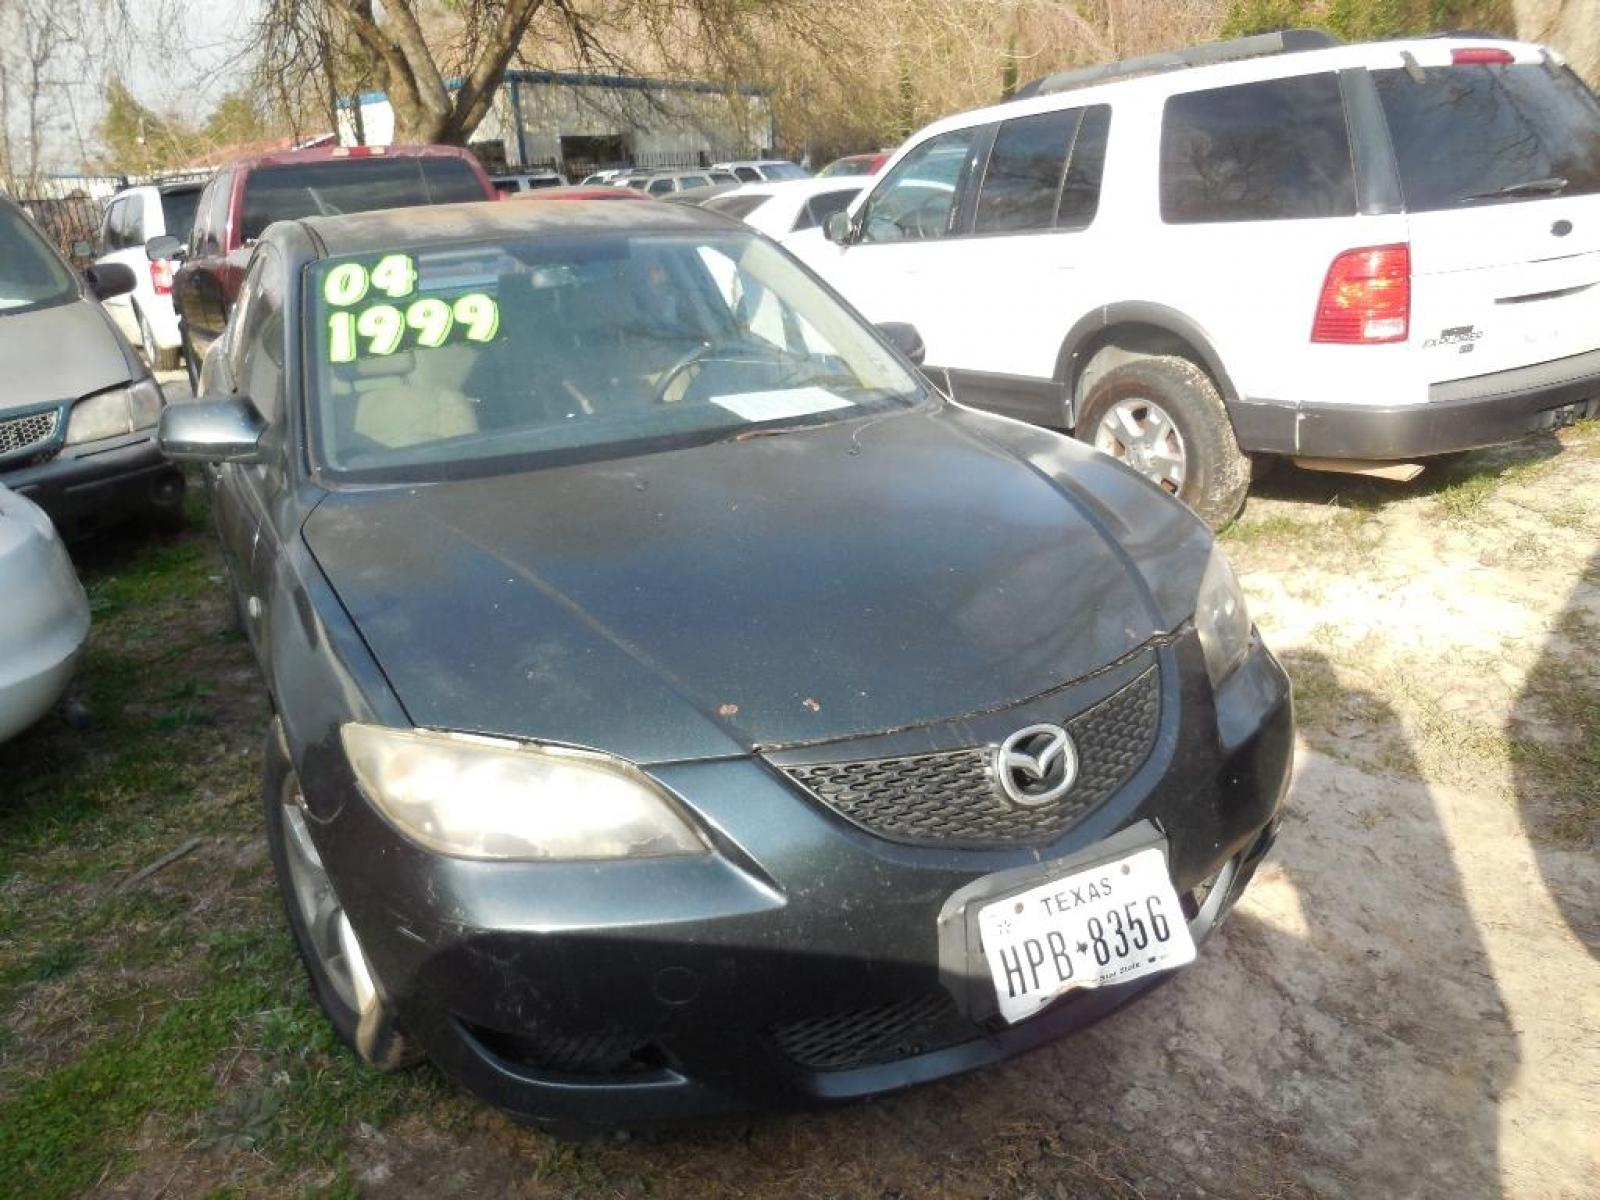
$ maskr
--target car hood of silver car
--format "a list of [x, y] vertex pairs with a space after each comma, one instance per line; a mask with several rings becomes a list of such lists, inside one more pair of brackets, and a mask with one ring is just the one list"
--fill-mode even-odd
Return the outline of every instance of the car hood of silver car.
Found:
[[0, 412], [80, 397], [128, 382], [131, 374], [128, 359], [107, 318], [94, 301], [80, 298], [67, 303], [19, 313], [0, 313]]

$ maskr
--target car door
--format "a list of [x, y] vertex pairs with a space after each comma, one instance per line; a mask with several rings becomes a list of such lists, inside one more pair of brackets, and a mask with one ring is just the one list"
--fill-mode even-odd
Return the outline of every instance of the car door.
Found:
[[233, 473], [227, 484], [237, 504], [241, 572], [246, 630], [264, 667], [270, 661], [272, 584], [282, 561], [282, 544], [272, 514], [286, 496], [286, 417], [283, 403], [285, 350], [285, 287], [281, 254], [269, 244], [258, 248], [247, 269], [227, 347], [236, 396], [249, 402], [263, 420], [262, 461], [223, 468]]
[[962, 256], [953, 238], [969, 205], [963, 203], [987, 127], [978, 126], [938, 133], [911, 149], [875, 188], [858, 211], [849, 242], [818, 253], [812, 264], [873, 322], [909, 322], [919, 328], [931, 367], [963, 366], [960, 350], [968, 341], [963, 327], [970, 306], [985, 299], [973, 293], [975, 280], [963, 277], [955, 265]]
[[207, 266], [212, 200], [216, 193], [217, 178], [213, 177], [199, 195], [189, 236], [187, 253], [175, 276], [172, 293], [174, 305], [180, 322], [184, 350], [197, 369], [202, 356], [191, 336], [192, 329], [199, 319], [200, 293], [200, 278]]
[[183, 270], [182, 305], [188, 343], [196, 359], [201, 361], [210, 345], [221, 335], [225, 325], [224, 274], [227, 269], [227, 242], [229, 213], [232, 190], [232, 172], [223, 171], [214, 179], [204, 200], [203, 217], [197, 216], [196, 237], [197, 244]]
[[[206, 470], [213, 515], [241, 615], [248, 633], [253, 624], [250, 600], [253, 595], [252, 576], [259, 505], [250, 473], [254, 468], [231, 462], [207, 466]], [[249, 395], [241, 370], [246, 361], [251, 340], [257, 336], [258, 327], [252, 319], [254, 305], [272, 252], [265, 247], [249, 269], [236, 311], [239, 320], [236, 326], [206, 359], [201, 379], [201, 395], [209, 397]]]

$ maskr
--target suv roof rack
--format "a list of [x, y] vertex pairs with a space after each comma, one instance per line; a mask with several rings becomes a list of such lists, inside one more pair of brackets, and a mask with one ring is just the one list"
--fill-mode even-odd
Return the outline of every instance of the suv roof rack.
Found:
[[1119, 79], [1125, 79], [1192, 67], [1334, 47], [1342, 44], [1338, 38], [1320, 29], [1295, 28], [1132, 58], [1116, 62], [1060, 71], [1029, 82], [1018, 89], [1013, 98], [1019, 100], [1062, 92]]

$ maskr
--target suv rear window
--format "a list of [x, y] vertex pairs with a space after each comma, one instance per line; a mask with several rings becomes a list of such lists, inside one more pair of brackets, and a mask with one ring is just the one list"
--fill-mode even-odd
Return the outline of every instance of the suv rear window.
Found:
[[1172, 224], [1353, 216], [1357, 210], [1351, 154], [1338, 81], [1332, 73], [1320, 73], [1174, 95], [1166, 101], [1162, 130], [1160, 195], [1162, 220]]
[[200, 188], [161, 192], [161, 203], [165, 233], [187, 244], [194, 219]]
[[260, 167], [250, 172], [245, 190], [242, 240], [254, 240], [274, 221], [315, 216], [329, 216], [373, 210], [486, 199], [485, 191], [471, 168], [459, 158], [388, 157], [360, 159], [344, 159]]
[[1419, 83], [1402, 69], [1372, 71], [1390, 128], [1408, 211], [1424, 211], [1546, 194], [1574, 195], [1600, 193], [1600, 101], [1568, 70], [1552, 71], [1541, 65], [1470, 65], [1426, 68]]

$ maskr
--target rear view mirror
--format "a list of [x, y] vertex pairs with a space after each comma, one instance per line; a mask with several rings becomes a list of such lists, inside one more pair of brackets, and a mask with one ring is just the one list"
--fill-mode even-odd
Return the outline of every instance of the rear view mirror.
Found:
[[925, 347], [921, 335], [914, 325], [901, 322], [884, 322], [876, 325], [877, 330], [897, 349], [915, 364], [920, 366], [924, 363]]
[[150, 238], [145, 244], [145, 251], [148, 259], [155, 261], [170, 259], [180, 260], [186, 256], [186, 247], [177, 237], [170, 235], [160, 235]]
[[831, 242], [842, 245], [848, 243], [850, 239], [850, 219], [848, 213], [843, 211], [831, 213], [825, 220], [823, 226], [823, 232], [826, 239]]
[[170, 405], [163, 410], [158, 431], [158, 444], [163, 454], [172, 462], [251, 463], [260, 460], [259, 442], [266, 426], [252, 405], [244, 397], [207, 398], [195, 403]]
[[120, 263], [101, 263], [85, 268], [84, 277], [92, 294], [100, 301], [132, 292], [136, 286], [136, 279], [130, 267]]

